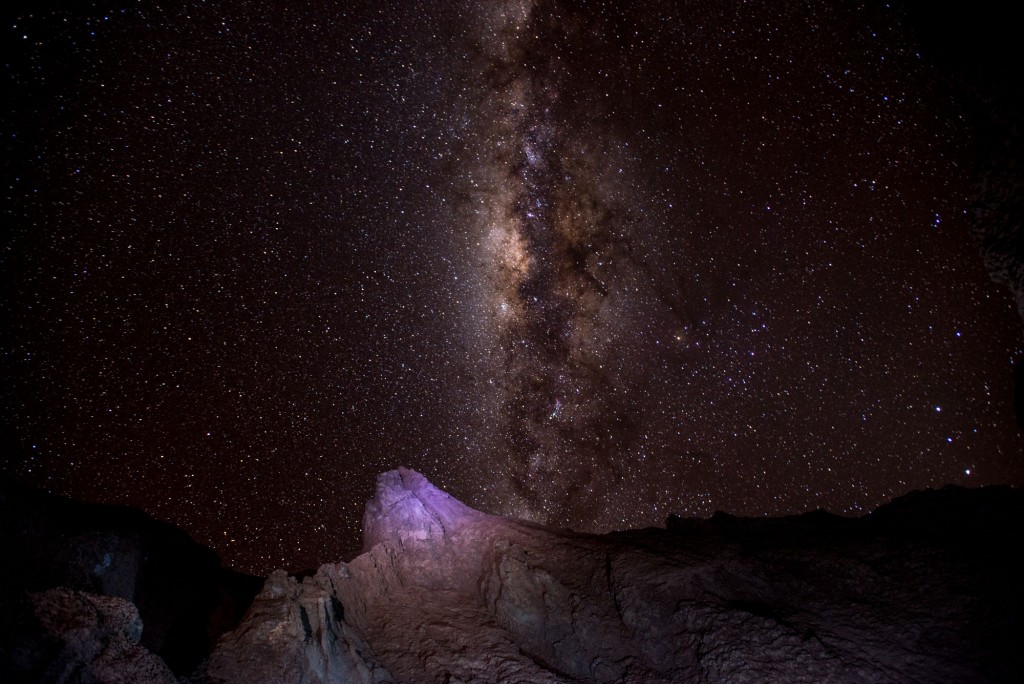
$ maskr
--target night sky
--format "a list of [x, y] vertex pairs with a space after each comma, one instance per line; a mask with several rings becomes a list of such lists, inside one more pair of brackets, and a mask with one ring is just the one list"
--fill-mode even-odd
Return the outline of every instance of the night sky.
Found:
[[4, 15], [2, 306], [4, 475], [78, 499], [134, 505], [183, 527], [241, 570], [302, 569], [358, 553], [362, 508], [380, 471], [408, 465], [475, 508], [589, 532], [662, 524], [667, 515], [779, 515], [816, 509], [856, 515], [915, 488], [1024, 482], [1024, 437], [1014, 414], [1013, 366], [1024, 354], [1022, 327], [1010, 290], [991, 281], [969, 230], [981, 135], [905, 6], [871, 2], [416, 2], [144, 2], [28, 3]]

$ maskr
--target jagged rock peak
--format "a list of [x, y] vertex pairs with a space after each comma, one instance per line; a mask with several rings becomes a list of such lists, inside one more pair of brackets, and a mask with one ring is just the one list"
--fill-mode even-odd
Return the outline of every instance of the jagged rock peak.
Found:
[[378, 476], [375, 495], [366, 504], [363, 520], [363, 531], [364, 551], [368, 551], [381, 542], [390, 541], [398, 544], [403, 548], [414, 547], [428, 541], [434, 543], [448, 539], [455, 531], [468, 522], [482, 519], [489, 516], [467, 506], [432, 484], [422, 474], [407, 468], [401, 467], [396, 470], [385, 472]]

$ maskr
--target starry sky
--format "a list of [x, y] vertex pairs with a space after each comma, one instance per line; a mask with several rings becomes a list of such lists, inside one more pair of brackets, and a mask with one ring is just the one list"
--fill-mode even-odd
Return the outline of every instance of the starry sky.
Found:
[[1024, 354], [1023, 328], [1010, 290], [991, 280], [971, 234], [972, 197], [985, 164], [981, 134], [935, 33], [922, 33], [913, 4], [834, 1], [759, 3], [565, 1], [121, 2], [27, 3], [4, 12], [2, 304], [4, 475], [76, 499], [134, 505], [183, 527], [241, 571], [299, 570], [359, 553], [361, 513], [379, 471], [409, 465], [474, 508], [588, 532], [662, 524], [667, 515], [780, 515], [816, 508], [857, 515], [913, 488], [1024, 482], [1024, 436], [1014, 410], [1013, 370]]

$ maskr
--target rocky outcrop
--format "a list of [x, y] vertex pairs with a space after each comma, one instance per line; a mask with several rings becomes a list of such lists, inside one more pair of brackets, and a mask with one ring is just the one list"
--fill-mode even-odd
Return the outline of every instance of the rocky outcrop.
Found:
[[144, 628], [134, 604], [119, 598], [85, 593], [63, 588], [56, 588], [31, 596], [33, 612], [44, 637], [34, 637], [33, 645], [41, 651], [32, 668], [26, 668], [14, 674], [22, 681], [37, 681], [67, 684], [119, 683], [177, 684], [177, 680], [163, 660], [138, 644]]
[[[127, 634], [145, 651], [157, 655], [178, 676], [190, 674], [210, 652], [218, 636], [236, 626], [262, 583], [262, 578], [254, 578], [222, 568], [216, 555], [174, 526], [157, 521], [132, 508], [81, 503], [0, 481], [0, 549], [4, 550], [5, 562], [0, 565], [0, 676], [0, 681], [80, 681], [39, 675], [52, 672], [51, 661], [58, 657], [68, 662], [80, 656], [82, 673], [95, 670], [88, 681], [150, 681], [145, 678], [105, 679], [115, 669], [90, 670], [89, 658], [109, 653], [79, 648], [73, 638], [66, 648], [60, 645], [59, 623], [96, 625], [96, 643], [105, 643], [102, 633], [110, 624], [110, 610], [134, 611]], [[52, 619], [41, 624], [39, 605], [54, 605], [55, 596], [64, 597]], [[112, 630], [109, 642], [116, 645], [116, 629]]]
[[206, 673], [212, 681], [500, 682], [863, 681], [1008, 681], [1024, 667], [1020, 654], [1023, 567], [1013, 552], [1013, 536], [1024, 519], [1021, 493], [1004, 487], [975, 491], [951, 489], [910, 496], [861, 519], [845, 519], [820, 512], [792, 518], [752, 520], [720, 515], [708, 521], [671, 519], [667, 528], [595, 536], [556, 531], [474, 511], [434, 487], [417, 473], [403, 469], [382, 475], [364, 518], [366, 551], [350, 563], [326, 565], [301, 583], [278, 572], [270, 578], [239, 629], [219, 642]]

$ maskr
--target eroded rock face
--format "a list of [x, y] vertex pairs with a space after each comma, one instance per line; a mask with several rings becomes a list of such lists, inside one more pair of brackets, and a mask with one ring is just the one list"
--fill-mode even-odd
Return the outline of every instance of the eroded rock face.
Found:
[[563, 533], [474, 511], [434, 487], [416, 472], [403, 469], [383, 474], [364, 516], [366, 551], [348, 564], [326, 565], [302, 583], [279, 572], [272, 576], [239, 629], [221, 641], [210, 662], [209, 678], [224, 682], [307, 682], [336, 681], [458, 682], [907, 681], [1000, 681], [1021, 671], [1021, 565], [1010, 548], [1024, 518], [1021, 493], [1004, 488], [975, 491], [953, 489], [914, 495], [856, 521], [821, 513], [776, 520], [747, 520], [718, 515], [710, 521], [672, 519], [668, 528], [597, 536]]
[[234, 632], [224, 637], [211, 657], [206, 670], [207, 677], [213, 681], [277, 684], [283, 682], [301, 682], [311, 684], [342, 682], [369, 684], [392, 681], [386, 672], [374, 661], [372, 653], [359, 634], [345, 621], [344, 610], [338, 599], [335, 585], [344, 566], [325, 566], [316, 575], [299, 581], [280, 570], [270, 576], [242, 625]]

